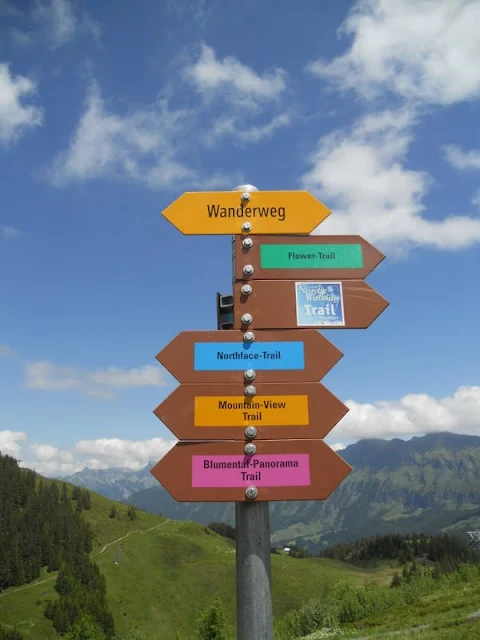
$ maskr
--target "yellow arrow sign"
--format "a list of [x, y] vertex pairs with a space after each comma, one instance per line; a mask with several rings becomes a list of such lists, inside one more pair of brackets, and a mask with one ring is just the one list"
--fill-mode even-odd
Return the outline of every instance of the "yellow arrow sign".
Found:
[[260, 396], [246, 400], [244, 396], [219, 397], [215, 396], [201, 396], [195, 397], [195, 427], [219, 427], [244, 426], [251, 424], [257, 426], [279, 426], [288, 425], [292, 426], [309, 425], [308, 395], [291, 395], [289, 396]]
[[186, 192], [162, 212], [164, 217], [185, 235], [243, 234], [309, 234], [330, 215], [331, 211], [322, 203], [306, 191], [268, 191], [250, 192], [248, 201], [242, 198], [242, 192]]

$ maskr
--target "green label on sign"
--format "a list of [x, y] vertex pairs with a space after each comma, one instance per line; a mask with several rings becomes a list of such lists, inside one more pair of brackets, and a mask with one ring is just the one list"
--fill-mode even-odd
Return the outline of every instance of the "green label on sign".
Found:
[[263, 244], [260, 248], [260, 256], [261, 268], [270, 269], [310, 269], [314, 268], [341, 269], [352, 269], [363, 268], [362, 248], [360, 244], [314, 244], [310, 245], [294, 244]]

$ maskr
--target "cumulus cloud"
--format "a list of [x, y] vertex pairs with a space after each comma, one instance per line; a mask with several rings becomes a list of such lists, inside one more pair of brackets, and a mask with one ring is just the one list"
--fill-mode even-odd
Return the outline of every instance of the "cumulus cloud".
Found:
[[309, 159], [310, 168], [301, 178], [303, 186], [328, 204], [335, 212], [317, 229], [321, 233], [363, 233], [371, 241], [391, 250], [403, 251], [411, 245], [424, 245], [440, 249], [455, 250], [470, 246], [480, 241], [480, 219], [466, 216], [449, 216], [439, 220], [426, 219], [423, 214], [425, 207], [423, 202], [432, 181], [426, 172], [409, 170], [405, 165], [405, 158], [413, 137], [412, 131], [416, 120], [414, 113], [408, 109], [372, 113], [361, 118], [349, 130], [337, 130], [321, 138]]
[[444, 149], [446, 160], [456, 169], [461, 171], [471, 169], [476, 170], [480, 169], [480, 150], [473, 150], [465, 151], [455, 145], [446, 145]]
[[351, 409], [335, 428], [334, 435], [336, 440], [355, 440], [374, 437], [379, 438], [411, 437], [433, 432], [446, 431], [480, 436], [480, 386], [464, 386], [457, 389], [452, 395], [439, 399], [423, 394], [409, 394], [396, 401], [379, 401], [372, 403], [361, 404], [351, 400], [344, 402]]
[[263, 74], [258, 73], [232, 56], [228, 56], [222, 59], [217, 58], [214, 50], [206, 44], [202, 44], [199, 58], [184, 70], [184, 75], [195, 87], [207, 101], [216, 98], [221, 97], [232, 102], [237, 106], [254, 107], [259, 103], [275, 100], [283, 93], [286, 87], [286, 71], [278, 68]]
[[152, 438], [141, 441], [128, 440], [116, 438], [105, 438], [103, 439], [79, 441], [71, 449], [59, 448], [46, 444], [31, 444], [25, 454], [29, 458], [22, 462], [22, 466], [26, 466], [48, 476], [59, 476], [73, 474], [87, 467], [91, 469], [106, 469], [114, 467], [132, 470], [138, 470], [146, 466], [149, 461], [161, 459], [177, 441], [160, 438]]
[[36, 84], [27, 76], [13, 75], [8, 64], [0, 63], [0, 145], [6, 145], [15, 142], [29, 130], [42, 125], [43, 115], [41, 108], [25, 103], [36, 94]]
[[27, 440], [27, 436], [25, 432], [16, 432], [8, 430], [0, 431], [0, 452], [4, 454], [12, 456], [18, 458], [21, 453], [23, 444]]
[[125, 179], [143, 183], [152, 188], [172, 187], [181, 184], [204, 185], [207, 180], [226, 185], [234, 182], [231, 176], [220, 173], [204, 178], [178, 158], [179, 148], [192, 116], [191, 112], [181, 109], [171, 110], [166, 100], [161, 100], [150, 108], [135, 110], [125, 115], [119, 115], [108, 111], [97, 84], [93, 84], [88, 94], [84, 110], [67, 150], [58, 155], [50, 168], [49, 177], [54, 185], [63, 186], [73, 181], [107, 177]]
[[480, 66], [476, 63], [480, 58], [480, 43], [477, 26], [480, 22], [480, 3], [476, 0], [357, 0], [338, 33], [350, 40], [350, 45], [346, 52], [331, 60], [319, 59], [309, 64], [307, 69], [313, 74], [330, 82], [336, 88], [354, 90], [367, 99], [374, 98], [385, 92], [391, 92], [405, 99], [431, 104], [449, 105], [462, 101], [478, 98], [480, 94]]
[[156, 366], [148, 365], [139, 368], [127, 369], [122, 369], [114, 367], [109, 367], [103, 370], [91, 371], [59, 365], [46, 361], [26, 362], [24, 367], [25, 379], [25, 388], [48, 391], [67, 391], [76, 390], [90, 396], [107, 399], [114, 398], [115, 394], [111, 389], [124, 389], [151, 386], [159, 387], [166, 384], [163, 370]]

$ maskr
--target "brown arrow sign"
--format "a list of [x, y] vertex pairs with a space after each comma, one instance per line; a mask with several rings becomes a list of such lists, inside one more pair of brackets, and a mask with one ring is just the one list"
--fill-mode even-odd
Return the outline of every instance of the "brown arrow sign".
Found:
[[254, 238], [247, 238], [237, 235], [234, 239], [234, 276], [236, 280], [292, 280], [305, 278], [310, 279], [363, 279], [383, 261], [385, 256], [361, 237], [357, 235], [309, 236], [258, 236]]
[[353, 469], [345, 461], [321, 440], [269, 440], [256, 443], [256, 452], [252, 455], [245, 455], [244, 442], [224, 442], [178, 443], [151, 469], [152, 473], [177, 502], [238, 502], [253, 501], [246, 497], [246, 489], [251, 486], [258, 492], [254, 501], [325, 500]]
[[321, 329], [367, 329], [379, 315], [385, 310], [389, 303], [363, 280], [348, 280], [339, 282], [327, 281], [298, 281], [260, 280], [251, 283], [251, 292], [248, 296], [241, 292], [242, 283], [234, 283], [234, 328], [243, 330], [252, 329], [292, 329], [310, 327]]
[[154, 414], [181, 440], [246, 440], [245, 432], [246, 426], [254, 426], [257, 431], [256, 439], [303, 438], [324, 438], [349, 410], [342, 402], [320, 383], [297, 383], [287, 384], [263, 383], [255, 384], [256, 394], [252, 397], [245, 396], [245, 384], [233, 384], [182, 384], [155, 409]]
[[246, 342], [242, 331], [184, 331], [177, 335], [155, 358], [179, 381], [188, 383], [243, 382], [245, 370], [253, 369], [256, 375], [255, 382], [315, 382], [321, 379], [344, 355], [316, 330], [306, 330], [295, 331], [257, 331], [253, 342]]

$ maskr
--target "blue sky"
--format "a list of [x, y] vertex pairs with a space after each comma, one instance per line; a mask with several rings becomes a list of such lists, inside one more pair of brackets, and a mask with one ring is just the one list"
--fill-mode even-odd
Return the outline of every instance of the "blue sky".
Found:
[[177, 384], [153, 358], [179, 331], [215, 329], [215, 293], [231, 291], [231, 237], [183, 236], [159, 214], [184, 191], [228, 190], [245, 181], [265, 190], [308, 189], [334, 211], [316, 233], [359, 233], [388, 256], [367, 280], [391, 305], [368, 330], [325, 331], [325, 335], [346, 354], [322, 382], [352, 409], [326, 441], [341, 446], [363, 437], [409, 437], [438, 429], [479, 434], [480, 206], [480, 57], [480, 0], [379, 0], [321, 3], [266, 0], [183, 0], [129, 2], [99, 3], [89, 0], [0, 0], [0, 293], [2, 304], [0, 319], [0, 448], [45, 473], [64, 474], [88, 467], [139, 466], [158, 458], [171, 446], [172, 436], [151, 412]]

